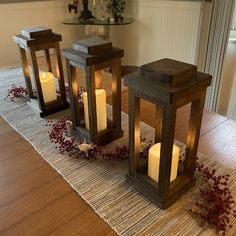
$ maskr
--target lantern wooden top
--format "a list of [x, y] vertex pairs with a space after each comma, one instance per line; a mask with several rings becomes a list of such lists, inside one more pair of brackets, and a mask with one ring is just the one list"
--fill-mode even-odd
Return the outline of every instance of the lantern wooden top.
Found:
[[[136, 95], [141, 97], [151, 102], [158, 103], [162, 102], [170, 104], [176, 102], [180, 99], [188, 97], [193, 97], [194, 93], [198, 92], [200, 90], [204, 89], [209, 86], [210, 86], [211, 82], [212, 76], [207, 74], [198, 72], [186, 81], [184, 83], [181, 76], [175, 77], [175, 85], [168, 84], [165, 80], [163, 83], [163, 78], [167, 78], [169, 75], [174, 74], [175, 69], [170, 71], [167, 69], [168, 67], [163, 68], [153, 67], [153, 71], [148, 72], [144, 77], [143, 72], [136, 72], [132, 74], [125, 76], [124, 80], [124, 84], [133, 90], [136, 94]], [[183, 72], [179, 69], [177, 69], [180, 76]], [[185, 68], [186, 64], [184, 62], [183, 67], [178, 68]], [[159, 67], [163, 63], [157, 63]], [[155, 74], [155, 78], [153, 78], [152, 74]], [[182, 82], [178, 82], [178, 77], [179, 79]], [[151, 76], [147, 76], [149, 72]], [[162, 76], [158, 77], [159, 73]], [[182, 62], [177, 62], [180, 64]]]
[[88, 38], [90, 39], [86, 39], [78, 41], [73, 43], [73, 49], [84, 53], [86, 54], [95, 55], [103, 53], [108, 52], [111, 50], [112, 50], [112, 42], [105, 40], [104, 40], [100, 38]]
[[48, 43], [52, 43], [62, 41], [62, 36], [59, 34], [53, 33], [51, 29], [46, 27], [40, 26], [37, 27], [22, 29], [21, 34], [13, 36], [14, 41], [22, 47], [25, 48], [33, 46], [35, 46]]
[[34, 38], [38, 38], [52, 34], [52, 29], [42, 26], [36, 26], [38, 27], [26, 28], [21, 30], [21, 34], [26, 37], [29, 38], [33, 39]]
[[96, 65], [104, 62], [114, 60], [120, 58], [124, 56], [124, 50], [118, 48], [112, 47], [112, 42], [97, 38], [88, 38], [90, 39], [81, 40], [74, 43], [72, 48], [63, 49], [62, 52], [65, 58], [75, 63], [76, 64], [80, 64], [86, 66]]
[[178, 61], [167, 58], [166, 58], [150, 63], [141, 66], [141, 73], [144, 77], [145, 78], [152, 79], [171, 85], [177, 85], [186, 82], [190, 80], [196, 75], [197, 67], [193, 65]]

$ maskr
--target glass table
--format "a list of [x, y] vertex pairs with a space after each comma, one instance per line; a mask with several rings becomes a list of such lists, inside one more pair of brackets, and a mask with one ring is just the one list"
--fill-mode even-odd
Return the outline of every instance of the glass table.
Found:
[[131, 24], [134, 20], [131, 18], [123, 18], [123, 20], [119, 20], [115, 21], [108, 18], [109, 19], [100, 20], [102, 19], [93, 19], [93, 18], [88, 20], [74, 19], [69, 19], [64, 21], [63, 24], [74, 25], [109, 25], [124, 25]]
[[122, 20], [120, 19], [116, 21], [109, 19], [110, 18], [106, 19], [102, 20], [103, 19], [95, 19], [97, 18], [86, 20], [82, 20], [77, 18], [75, 19], [69, 19], [64, 21], [63, 24], [68, 25], [85, 25], [85, 33], [86, 37], [99, 37], [104, 39], [109, 40], [109, 27], [112, 26], [118, 26], [131, 24], [131, 23], [135, 21], [131, 18], [123, 18]]
[[[131, 18], [123, 18], [123, 20], [113, 21], [115, 20], [103, 19], [105, 20], [97, 19], [81, 20], [78, 18], [74, 18], [76, 19], [69, 19], [64, 21], [63, 24], [68, 25], [85, 25], [85, 31], [86, 37], [99, 37], [104, 39], [109, 40], [109, 27], [112, 26], [116, 26], [127, 25], [132, 23], [135, 21]], [[121, 69], [121, 75], [122, 77], [130, 73], [132, 73], [138, 70], [140, 68], [136, 66], [123, 65]], [[110, 68], [109, 69], [105, 70], [109, 72]]]

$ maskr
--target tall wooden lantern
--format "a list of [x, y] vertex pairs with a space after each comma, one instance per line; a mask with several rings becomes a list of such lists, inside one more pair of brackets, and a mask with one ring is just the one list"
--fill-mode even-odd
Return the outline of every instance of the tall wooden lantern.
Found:
[[[38, 103], [39, 111], [41, 117], [45, 116], [64, 109], [69, 107], [66, 98], [66, 92], [65, 88], [63, 71], [61, 58], [60, 47], [59, 43], [62, 39], [61, 35], [53, 33], [51, 29], [44, 27], [35, 27], [33, 28], [23, 29], [20, 35], [15, 35], [13, 38], [18, 45], [20, 53], [24, 75], [29, 97], [29, 100], [32, 105], [37, 98]], [[41, 50], [45, 52], [46, 59], [48, 70], [47, 72], [40, 72], [39, 69], [36, 54], [36, 52]], [[57, 65], [56, 78], [58, 82], [58, 91], [56, 88], [55, 79], [52, 73], [52, 67], [49, 50], [54, 49], [56, 55], [57, 61]], [[32, 82], [30, 77], [29, 66], [26, 53], [28, 49], [31, 62], [32, 69], [34, 80], [36, 95], [34, 92], [32, 86]]]
[[[121, 49], [112, 47], [112, 43], [98, 38], [90, 38], [83, 40], [74, 43], [72, 48], [62, 50], [63, 54], [66, 59], [70, 94], [72, 122], [73, 132], [76, 137], [81, 140], [85, 137], [87, 141], [100, 145], [104, 145], [124, 135], [121, 129], [121, 56], [122, 58], [125, 52]], [[106, 93], [102, 86], [102, 77], [101, 70], [107, 68], [111, 68], [112, 76], [112, 119], [107, 119], [106, 102]], [[76, 76], [76, 67], [83, 69], [86, 73], [86, 84], [87, 90], [82, 96], [84, 104], [84, 120], [83, 118], [83, 114], [80, 114], [80, 110], [78, 104], [78, 82]]]
[[[161, 208], [166, 208], [192, 186], [195, 184], [194, 174], [201, 122], [202, 118], [206, 89], [211, 83], [211, 76], [196, 71], [196, 66], [169, 59], [162, 59], [142, 66], [140, 72], [131, 74], [125, 77], [125, 85], [129, 87], [129, 140], [130, 152], [129, 173], [127, 176], [128, 181], [144, 195], [154, 202]], [[146, 161], [140, 158], [140, 98], [155, 104], [157, 108], [156, 116], [155, 137], [155, 144], [149, 149], [148, 158]], [[189, 121], [189, 126], [187, 134], [186, 151], [186, 156], [184, 162], [184, 166], [182, 172], [178, 171], [179, 149], [174, 143], [174, 134], [177, 109], [182, 106], [191, 102], [191, 109]]]

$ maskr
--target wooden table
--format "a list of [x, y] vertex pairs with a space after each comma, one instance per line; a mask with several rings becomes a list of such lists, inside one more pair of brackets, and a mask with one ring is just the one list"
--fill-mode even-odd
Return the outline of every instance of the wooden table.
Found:
[[[115, 234], [112, 230], [72, 189], [58, 173], [34, 150], [32, 146], [17, 133], [0, 117], [0, 187], [1, 191], [0, 198], [0, 235], [22, 235], [26, 232], [31, 235], [67, 235], [92, 235], [110, 236]], [[199, 148], [199, 151], [207, 155], [232, 168], [236, 168], [236, 122], [225, 117], [210, 112], [204, 111]], [[184, 142], [185, 138], [184, 132], [187, 128], [186, 119], [189, 113], [189, 107], [185, 106], [177, 112], [177, 123], [175, 135], [178, 140]], [[155, 111], [150, 103], [145, 102], [141, 104], [142, 114], [141, 119], [150, 125], [153, 125]], [[128, 108], [128, 94], [125, 90], [122, 94], [122, 110], [127, 112]]]

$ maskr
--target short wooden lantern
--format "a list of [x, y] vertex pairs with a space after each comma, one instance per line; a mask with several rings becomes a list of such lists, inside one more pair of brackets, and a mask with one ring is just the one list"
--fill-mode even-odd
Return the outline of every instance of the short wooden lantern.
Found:
[[[37, 98], [39, 111], [41, 117], [51, 114], [69, 107], [66, 97], [66, 91], [65, 87], [61, 56], [59, 43], [62, 39], [61, 35], [52, 32], [52, 30], [48, 28], [40, 26], [41, 27], [37, 27], [25, 29], [22, 30], [20, 35], [15, 35], [13, 38], [18, 45], [20, 53], [24, 75], [30, 103], [32, 106]], [[38, 66], [36, 52], [43, 50], [45, 53], [48, 70], [47, 72], [40, 72]], [[49, 50], [54, 49], [56, 55], [57, 61], [57, 68], [56, 75], [58, 82], [58, 90], [57, 92], [55, 82], [54, 75], [50, 72], [52, 72], [52, 67]], [[36, 95], [33, 91], [31, 77], [30, 79], [29, 65], [26, 54], [27, 49], [29, 52], [29, 57], [30, 55], [32, 69], [34, 80]]]
[[[112, 47], [112, 43], [98, 38], [90, 38], [83, 40], [74, 43], [72, 48], [62, 50], [63, 54], [66, 59], [67, 65], [68, 79], [70, 95], [73, 133], [80, 140], [86, 138], [87, 142], [91, 142], [100, 145], [104, 145], [124, 135], [121, 129], [121, 56], [122, 58], [125, 52], [121, 49]], [[106, 94], [104, 89], [102, 89], [102, 75], [101, 70], [108, 68], [111, 68], [112, 78], [112, 120], [107, 119], [106, 108]], [[83, 118], [83, 114], [80, 114], [78, 103], [78, 82], [76, 76], [76, 67], [83, 69], [86, 73], [86, 82], [87, 92], [83, 93], [84, 111], [84, 121]]]
[[[196, 66], [169, 59], [162, 59], [142, 66], [139, 72], [125, 76], [125, 85], [129, 87], [129, 140], [130, 152], [129, 173], [127, 176], [128, 181], [144, 195], [154, 202], [161, 208], [165, 209], [186, 191], [195, 184], [194, 174], [201, 122], [202, 118], [206, 89], [211, 83], [211, 76], [196, 71]], [[156, 105], [156, 116], [155, 139], [155, 145], [149, 149], [148, 159], [145, 162], [140, 156], [140, 99], [146, 100]], [[180, 172], [178, 171], [179, 149], [174, 143], [174, 134], [177, 108], [183, 106], [188, 103], [191, 103], [191, 109], [189, 121], [189, 128], [187, 133], [186, 154], [184, 162], [184, 169]]]

